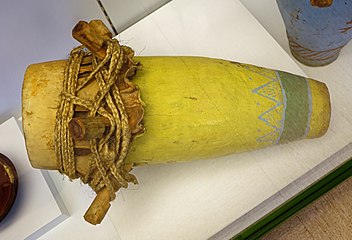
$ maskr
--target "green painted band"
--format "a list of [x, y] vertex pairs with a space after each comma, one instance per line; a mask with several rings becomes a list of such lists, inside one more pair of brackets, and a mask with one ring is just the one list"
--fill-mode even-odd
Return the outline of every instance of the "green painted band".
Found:
[[309, 88], [308, 83], [306, 78], [288, 73], [278, 71], [279, 76], [286, 99], [285, 114], [284, 127], [280, 138], [279, 143], [284, 143], [295, 140], [300, 139], [305, 137], [309, 124], [310, 114], [310, 106]]

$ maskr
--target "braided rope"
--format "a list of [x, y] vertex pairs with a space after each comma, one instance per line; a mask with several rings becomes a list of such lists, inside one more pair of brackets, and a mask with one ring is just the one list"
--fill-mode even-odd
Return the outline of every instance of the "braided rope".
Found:
[[[93, 71], [88, 76], [82, 83], [78, 84], [78, 74], [84, 57], [92, 54], [81, 46], [72, 50], [66, 66], [60, 103], [56, 116], [55, 135], [55, 146], [58, 169], [61, 173], [65, 174], [71, 179], [81, 178], [82, 182], [87, 183], [93, 190], [97, 192], [105, 186], [109, 191], [111, 200], [115, 199], [115, 189], [111, 180], [118, 184], [117, 189], [121, 187], [127, 188], [129, 182], [137, 183], [137, 179], [124, 169], [124, 161], [127, 155], [131, 139], [131, 130], [128, 122], [128, 118], [117, 83], [120, 81], [130, 84], [126, 76], [127, 72], [137, 65], [124, 53], [133, 51], [126, 46], [120, 46], [117, 40], [113, 39], [108, 42], [108, 45], [105, 58], [101, 61], [93, 55], [92, 60]], [[73, 140], [68, 129], [68, 124], [73, 118], [75, 105], [82, 106], [89, 110], [88, 116], [93, 117], [98, 115], [107, 118], [110, 122], [110, 128], [108, 133], [101, 139], [96, 139], [90, 140], [91, 159], [89, 161], [89, 168], [88, 173], [84, 177], [80, 176], [76, 173], [76, 165], [75, 161]], [[94, 79], [98, 82], [99, 90], [92, 102], [78, 97], [76, 93]], [[129, 68], [122, 71], [124, 66], [128, 66]]]

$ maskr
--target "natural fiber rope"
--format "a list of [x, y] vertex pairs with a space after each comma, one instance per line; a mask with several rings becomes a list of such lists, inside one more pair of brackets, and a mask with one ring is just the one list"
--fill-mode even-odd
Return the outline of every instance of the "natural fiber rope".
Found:
[[[109, 191], [111, 200], [115, 199], [115, 190], [121, 187], [127, 187], [129, 182], [137, 183], [136, 178], [124, 169], [124, 161], [127, 155], [131, 139], [131, 132], [126, 112], [117, 83], [121, 81], [129, 82], [125, 74], [136, 65], [125, 53], [126, 47], [120, 46], [117, 40], [113, 39], [108, 42], [108, 45], [105, 58], [101, 61], [92, 55], [92, 62], [93, 70], [89, 75], [82, 83], [78, 84], [78, 76], [83, 57], [89, 56], [91, 53], [81, 46], [72, 50], [66, 66], [60, 104], [56, 115], [55, 136], [55, 147], [57, 160], [58, 170], [62, 173], [66, 174], [71, 180], [80, 177], [76, 172], [76, 165], [75, 161], [73, 140], [68, 129], [68, 124], [72, 119], [74, 115], [74, 105], [82, 106], [89, 110], [88, 116], [93, 117], [98, 115], [107, 118], [110, 122], [110, 128], [108, 133], [101, 139], [96, 139], [90, 140], [91, 158], [89, 164], [89, 170], [87, 175], [80, 179], [85, 183], [87, 183], [97, 192], [105, 186]], [[77, 92], [95, 78], [99, 86], [99, 90], [92, 102], [82, 99], [77, 96]], [[115, 189], [111, 180], [118, 184]], [[128, 68], [122, 71], [126, 65]]]

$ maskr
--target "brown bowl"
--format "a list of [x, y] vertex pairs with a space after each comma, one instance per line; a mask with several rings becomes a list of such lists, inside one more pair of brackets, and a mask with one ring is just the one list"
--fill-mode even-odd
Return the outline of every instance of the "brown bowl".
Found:
[[3, 220], [10, 210], [13, 205], [14, 202], [17, 194], [18, 186], [18, 178], [16, 170], [13, 164], [7, 157], [0, 153], [0, 222]]

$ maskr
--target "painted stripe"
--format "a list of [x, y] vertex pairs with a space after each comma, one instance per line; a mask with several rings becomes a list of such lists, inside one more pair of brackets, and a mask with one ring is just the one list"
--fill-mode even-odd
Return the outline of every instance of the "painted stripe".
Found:
[[304, 137], [306, 133], [307, 126], [309, 119], [309, 107], [308, 84], [306, 78], [284, 72], [278, 71], [283, 88], [286, 96], [286, 106], [284, 127], [279, 143], [284, 143], [295, 140], [300, 139]]
[[283, 103], [284, 107], [282, 113], [281, 121], [280, 124], [281, 128], [280, 129], [280, 133], [278, 138], [275, 144], [278, 144], [280, 142], [282, 134], [284, 130], [285, 116], [286, 111], [287, 101], [285, 90], [282, 84], [280, 76], [278, 71], [275, 71], [276, 76], [277, 80], [279, 83], [280, 84], [283, 98]]
[[305, 79], [307, 83], [308, 99], [308, 108], [309, 106], [308, 118], [306, 130], [303, 138], [306, 138], [308, 135], [310, 130], [310, 126], [312, 114], [312, 94], [311, 89], [309, 83], [309, 81], [306, 77]]

